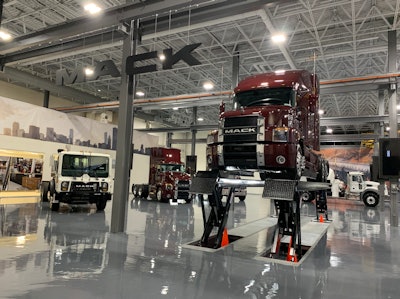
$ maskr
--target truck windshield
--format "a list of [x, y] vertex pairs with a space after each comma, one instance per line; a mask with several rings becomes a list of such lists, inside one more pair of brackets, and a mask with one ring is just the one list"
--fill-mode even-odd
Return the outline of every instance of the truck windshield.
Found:
[[270, 88], [256, 89], [247, 91], [239, 92], [235, 94], [234, 101], [238, 107], [262, 106], [267, 105], [284, 105], [294, 107], [295, 105], [295, 94], [292, 88], [285, 87], [283, 88]]
[[163, 172], [171, 171], [172, 172], [184, 172], [184, 165], [180, 164], [161, 164], [160, 166], [160, 170]]
[[87, 174], [92, 177], [109, 177], [109, 161], [108, 157], [100, 156], [74, 155], [67, 154], [63, 156], [62, 163], [61, 176], [70, 176], [79, 177], [83, 175], [83, 174]]

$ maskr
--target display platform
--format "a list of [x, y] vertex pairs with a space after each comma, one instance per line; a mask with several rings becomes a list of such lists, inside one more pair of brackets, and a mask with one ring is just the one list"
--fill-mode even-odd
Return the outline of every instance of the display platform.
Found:
[[[228, 229], [228, 235], [235, 237], [233, 241], [229, 240], [229, 244], [216, 249], [200, 246], [200, 239], [189, 242], [183, 245], [183, 248], [208, 252], [217, 252], [229, 247], [233, 249], [237, 253], [241, 255], [246, 255], [251, 258], [258, 260], [278, 263], [287, 265], [296, 266], [300, 265], [312, 251], [329, 228], [331, 222], [315, 222], [315, 217], [301, 216], [302, 246], [306, 250], [298, 262], [287, 261], [277, 258], [270, 258], [269, 253], [273, 244], [274, 233], [277, 226], [277, 217], [269, 217], [257, 220], [232, 229]], [[284, 236], [281, 241], [282, 245], [288, 244], [289, 236]]]

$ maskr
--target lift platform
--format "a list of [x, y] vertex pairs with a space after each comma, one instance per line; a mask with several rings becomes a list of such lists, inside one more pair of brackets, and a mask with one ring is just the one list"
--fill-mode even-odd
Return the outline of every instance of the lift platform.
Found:
[[[229, 178], [222, 172], [216, 170], [214, 171], [200, 171], [193, 177], [190, 192], [199, 196], [202, 210], [204, 226], [204, 231], [200, 241], [200, 246], [212, 248], [220, 248], [228, 217], [230, 207], [234, 198], [235, 188], [250, 187], [264, 187], [263, 193], [263, 197], [273, 199], [278, 217], [278, 221], [273, 244], [270, 256], [274, 258], [282, 258], [282, 250], [286, 251], [285, 260], [296, 262], [302, 255], [301, 244], [300, 217], [300, 199], [299, 192], [304, 191], [310, 191], [325, 190], [331, 187], [326, 183], [295, 181], [297, 180], [272, 180], [268, 179], [264, 181], [253, 180], [235, 179]], [[204, 193], [208, 195], [208, 199], [211, 209], [207, 216], [206, 214], [203, 197]], [[228, 188], [229, 192], [225, 202], [222, 201], [222, 188]], [[290, 241], [287, 247], [282, 246], [282, 237], [288, 236]], [[210, 235], [215, 228], [217, 232], [215, 236]]]

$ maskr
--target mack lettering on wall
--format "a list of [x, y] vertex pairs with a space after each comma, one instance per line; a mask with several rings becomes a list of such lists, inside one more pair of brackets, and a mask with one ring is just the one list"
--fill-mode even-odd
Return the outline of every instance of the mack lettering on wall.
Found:
[[[58, 70], [56, 73], [56, 85], [67, 85], [94, 80], [98, 80], [100, 77], [105, 76], [119, 77], [122, 75], [112, 60], [107, 60], [96, 63], [92, 75], [87, 75], [83, 67], [70, 72], [65, 69]], [[195, 43], [197, 44], [186, 45], [174, 54], [172, 48], [165, 49], [162, 51], [165, 57], [165, 59], [162, 64], [162, 70], [170, 69], [181, 60], [188, 64], [190, 66], [200, 65], [202, 63], [192, 55], [192, 51], [201, 45], [201, 43]], [[135, 66], [135, 62], [151, 60], [159, 58], [157, 50], [127, 57], [125, 67], [126, 75], [132, 75], [157, 71], [157, 66], [155, 63], [137, 67]]]

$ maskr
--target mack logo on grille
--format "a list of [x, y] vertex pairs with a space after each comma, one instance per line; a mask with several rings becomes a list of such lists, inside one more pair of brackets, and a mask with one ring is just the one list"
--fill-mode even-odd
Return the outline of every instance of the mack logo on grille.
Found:
[[242, 128], [228, 129], [224, 129], [224, 134], [228, 135], [231, 134], [256, 134], [257, 132], [257, 128], [255, 127], [245, 127], [247, 128]]

